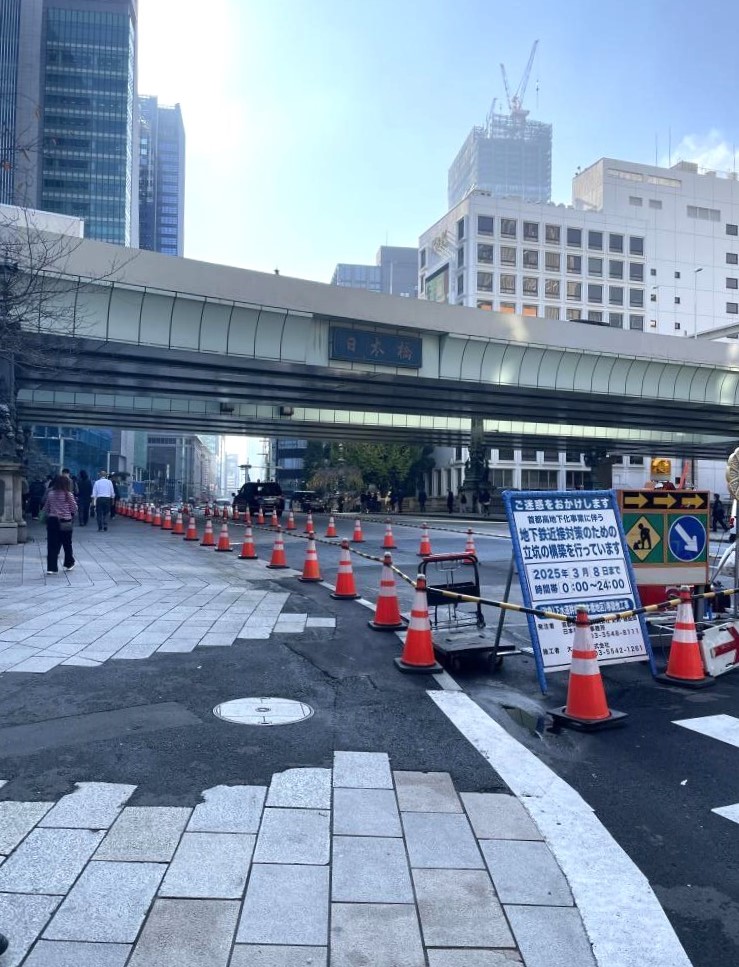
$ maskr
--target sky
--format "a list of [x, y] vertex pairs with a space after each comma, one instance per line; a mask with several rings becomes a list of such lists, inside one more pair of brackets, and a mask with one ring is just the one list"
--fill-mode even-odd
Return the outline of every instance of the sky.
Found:
[[139, 0], [139, 91], [182, 106], [187, 141], [185, 255], [192, 258], [328, 282], [337, 262], [373, 263], [380, 244], [417, 245], [418, 236], [446, 212], [447, 169], [472, 126], [483, 123], [493, 98], [504, 99], [499, 62], [505, 62], [512, 87], [517, 87], [535, 39], [540, 41], [525, 100], [533, 118], [553, 123], [553, 201], [568, 203], [573, 172], [605, 155], [640, 162], [695, 160], [706, 167], [731, 170], [739, 135], [737, 107], [739, 4], [729, 0], [629, 0], [608, 4], [590, 0], [209, 0]]

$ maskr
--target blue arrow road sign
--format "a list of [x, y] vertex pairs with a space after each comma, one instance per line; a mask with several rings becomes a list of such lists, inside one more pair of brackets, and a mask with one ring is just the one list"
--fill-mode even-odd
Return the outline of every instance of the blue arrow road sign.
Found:
[[674, 520], [669, 529], [669, 545], [671, 553], [677, 560], [688, 562], [696, 560], [704, 551], [706, 544], [706, 530], [702, 521], [695, 516], [681, 516]]

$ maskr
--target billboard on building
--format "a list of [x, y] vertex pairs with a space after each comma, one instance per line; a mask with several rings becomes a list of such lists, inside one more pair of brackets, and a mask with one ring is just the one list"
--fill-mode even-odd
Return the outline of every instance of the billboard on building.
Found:
[[444, 303], [449, 302], [449, 265], [447, 264], [426, 279], [425, 288], [425, 298], [429, 301]]

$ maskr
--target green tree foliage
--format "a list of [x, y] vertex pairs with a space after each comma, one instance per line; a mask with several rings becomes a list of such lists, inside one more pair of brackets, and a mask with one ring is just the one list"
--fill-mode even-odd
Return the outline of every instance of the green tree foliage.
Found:
[[431, 456], [432, 448], [409, 444], [379, 443], [316, 444], [310, 443], [306, 452], [306, 468], [312, 488], [319, 489], [341, 489], [332, 482], [343, 478], [344, 489], [353, 490], [372, 486], [383, 492], [402, 489], [406, 494], [412, 494], [419, 488], [424, 474], [434, 465]]

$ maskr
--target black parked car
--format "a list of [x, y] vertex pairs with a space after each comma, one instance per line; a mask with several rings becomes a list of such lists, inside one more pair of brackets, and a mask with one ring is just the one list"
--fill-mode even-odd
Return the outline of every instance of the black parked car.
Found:
[[285, 505], [281, 487], [277, 482], [267, 481], [265, 482], [250, 482], [243, 485], [233, 500], [233, 508], [244, 514], [248, 506], [250, 514], [256, 514], [261, 506], [264, 513], [271, 513], [274, 508], [280, 517]]
[[323, 512], [327, 510], [327, 505], [325, 500], [319, 496], [318, 492], [312, 491], [305, 490], [293, 492], [291, 499], [291, 508], [294, 510], [299, 510], [305, 513], [312, 512]]

